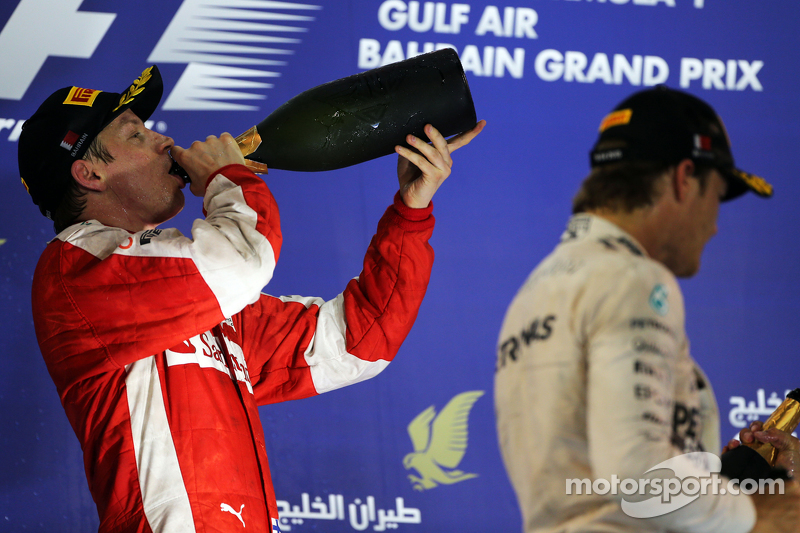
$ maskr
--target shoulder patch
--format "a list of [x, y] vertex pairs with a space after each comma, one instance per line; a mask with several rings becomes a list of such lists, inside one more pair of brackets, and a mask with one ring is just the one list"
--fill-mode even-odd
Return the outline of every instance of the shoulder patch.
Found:
[[658, 315], [664, 316], [669, 312], [668, 293], [666, 286], [662, 284], [656, 284], [649, 297], [649, 304]]

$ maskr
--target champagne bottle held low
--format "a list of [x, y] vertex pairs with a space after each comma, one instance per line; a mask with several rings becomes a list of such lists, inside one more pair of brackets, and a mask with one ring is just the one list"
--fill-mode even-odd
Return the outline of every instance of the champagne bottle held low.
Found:
[[449, 47], [323, 84], [299, 94], [282, 105], [256, 125], [236, 138], [249, 167], [255, 172], [264, 173], [268, 168], [296, 171], [324, 171], [342, 168], [394, 153], [394, 146], [404, 143], [407, 133], [425, 140], [424, 125], [432, 124], [446, 137], [469, 130], [477, 124], [475, 108], [464, 71], [457, 53]]
[[[800, 422], [800, 389], [795, 389], [788, 393], [786, 398], [763, 424], [763, 432], [774, 427], [790, 434], [797, 427]], [[756, 451], [760, 455], [772, 466], [774, 466], [777, 454], [777, 450], [770, 443], [762, 443], [756, 440], [755, 442], [745, 445]]]
[[[778, 450], [770, 444], [756, 440], [752, 443], [744, 443], [722, 455], [723, 467], [723, 473], [733, 478], [758, 477], [757, 472], [762, 472], [763, 478], [775, 464]], [[786, 398], [775, 410], [763, 424], [762, 428], [763, 432], [774, 427], [787, 433], [794, 431], [800, 422], [800, 389], [795, 389], [788, 393]], [[726, 467], [731, 471], [727, 473], [724, 471]], [[745, 476], [744, 472], [749, 472]]]

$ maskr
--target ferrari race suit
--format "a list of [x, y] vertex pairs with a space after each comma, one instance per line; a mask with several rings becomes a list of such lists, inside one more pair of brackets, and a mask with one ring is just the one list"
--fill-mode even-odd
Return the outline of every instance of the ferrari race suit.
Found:
[[140, 231], [134, 234], [90, 220], [67, 228], [47, 246], [34, 272], [33, 313], [39, 345], [67, 415], [82, 447], [87, 478], [100, 518], [99, 532], [279, 532], [277, 508], [257, 406], [315, 395], [373, 377], [388, 365], [412, 326], [427, 286], [434, 255], [427, 242], [434, 225], [431, 209], [408, 209], [398, 195], [381, 220], [367, 251], [361, 275], [332, 301], [293, 296], [277, 298], [260, 293], [272, 276], [281, 245], [278, 208], [265, 183], [242, 165], [229, 165], [211, 176], [204, 198], [205, 218], [194, 221], [191, 240], [174, 229]]
[[[717, 494], [710, 487], [691, 502], [649, 507], [666, 514], [642, 516], [626, 505], [645, 499], [648, 506], [661, 501], [672, 473], [663, 468], [644, 474], [667, 459], [676, 476], [708, 477], [714, 463], [699, 465], [690, 459], [709, 459], [708, 454], [691, 452], [720, 453], [718, 409], [710, 384], [689, 353], [685, 331], [683, 299], [677, 280], [667, 268], [650, 258], [633, 237], [605, 219], [586, 214], [573, 215], [559, 245], [530, 275], [507, 310], [499, 338], [495, 379], [495, 399], [500, 449], [522, 513], [524, 532], [619, 533], [671, 531], [745, 533], [753, 527], [756, 513], [749, 495]], [[627, 496], [638, 485], [622, 484], [612, 491], [614, 480], [634, 480], [649, 491]], [[660, 483], [662, 496], [645, 497], [656, 493]], [[569, 480], [589, 480], [582, 486]]]

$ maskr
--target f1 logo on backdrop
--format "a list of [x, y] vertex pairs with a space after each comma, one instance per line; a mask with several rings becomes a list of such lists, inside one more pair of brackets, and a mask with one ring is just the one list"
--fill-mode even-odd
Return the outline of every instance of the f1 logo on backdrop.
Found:
[[[249, 2], [246, 6], [224, 0], [184, 0], [148, 58], [148, 62], [186, 64], [186, 68], [175, 86], [161, 106], [166, 110], [258, 110], [259, 106], [240, 103], [247, 100], [255, 101], [264, 99], [263, 90], [274, 86], [259, 80], [280, 76], [275, 68], [286, 65], [285, 57], [293, 53], [291, 46], [301, 42], [298, 37], [315, 18], [302, 13], [322, 9], [316, 5], [282, 2]], [[21, 0], [0, 34], [0, 72], [13, 72], [14, 76], [6, 76], [0, 87], [0, 99], [21, 100], [49, 56], [87, 59], [92, 56], [114, 20], [117, 14], [78, 11], [84, 0]]]
[[259, 110], [258, 106], [230, 102], [235, 101], [264, 99], [264, 95], [255, 91], [272, 87], [272, 84], [254, 80], [250, 81], [241, 78], [270, 78], [280, 76], [273, 68], [287, 63], [279, 59], [294, 52], [286, 46], [300, 43], [297, 35], [308, 30], [292, 23], [310, 23], [315, 17], [293, 13], [321, 9], [320, 5], [274, 2], [249, 3], [245, 6], [225, 0], [185, 0], [174, 17], [147, 60], [154, 63], [182, 63], [189, 64], [161, 108], [167, 110]]
[[5, 76], [0, 88], [0, 98], [16, 100], [21, 100], [49, 56], [90, 58], [116, 17], [114, 13], [77, 12], [83, 0], [21, 0], [0, 34], [0, 72], [14, 74]]

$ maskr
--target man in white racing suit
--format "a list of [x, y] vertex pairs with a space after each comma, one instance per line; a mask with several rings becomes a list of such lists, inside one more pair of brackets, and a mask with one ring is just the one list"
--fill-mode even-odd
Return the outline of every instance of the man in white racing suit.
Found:
[[[701, 494], [690, 503], [673, 497], [671, 505], [658, 503], [675, 475], [702, 478], [719, 471], [719, 459], [704, 452], [720, 453], [718, 410], [710, 384], [689, 353], [682, 296], [676, 278], [696, 274], [704, 245], [716, 232], [718, 205], [750, 190], [761, 196], [772, 196], [772, 187], [762, 179], [735, 169], [724, 127], [711, 106], [685, 93], [660, 87], [632, 94], [601, 122], [599, 138], [591, 154], [592, 170], [574, 200], [572, 216], [557, 248], [532, 272], [508, 308], [498, 340], [495, 391], [498, 434], [503, 458], [520, 505], [525, 533], [653, 532], [744, 533], [751, 531], [797, 531], [800, 500], [793, 483], [787, 482], [786, 495], [750, 497], [744, 494]], [[791, 470], [797, 459], [797, 439], [773, 429], [764, 433], [755, 425], [745, 438], [772, 442], [781, 451], [782, 465]]]

